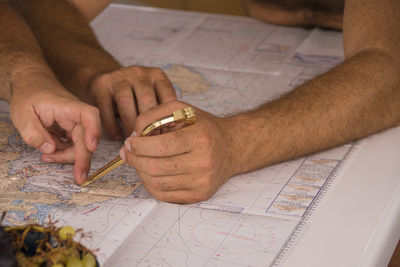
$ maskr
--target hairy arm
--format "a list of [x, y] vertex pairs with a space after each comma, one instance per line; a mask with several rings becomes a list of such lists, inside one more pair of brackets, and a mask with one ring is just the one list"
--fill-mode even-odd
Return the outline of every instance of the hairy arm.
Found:
[[[343, 29], [345, 60], [341, 65], [303, 85], [283, 97], [256, 110], [230, 119], [236, 127], [235, 132], [242, 133], [237, 137], [233, 137], [234, 143], [239, 144], [237, 151], [244, 151], [236, 161], [240, 162], [238, 172], [246, 171], [298, 156], [325, 149], [357, 139], [399, 124], [400, 116], [400, 35], [398, 30], [400, 26], [400, 2], [395, 0], [386, 0], [377, 2], [372, 0], [346, 0]], [[253, 140], [250, 145], [245, 140]], [[258, 144], [267, 144], [262, 147]], [[251, 138], [248, 133], [253, 133]]]
[[[46, 63], [41, 50], [33, 34], [28, 26], [15, 10], [3, 1], [0, 1], [0, 98], [10, 102], [10, 113], [12, 121], [26, 143], [42, 151], [42, 160], [46, 162], [60, 161], [74, 163], [74, 175], [77, 182], [86, 179], [90, 164], [91, 153], [96, 150], [101, 129], [98, 111], [93, 107], [81, 102], [61, 85]], [[71, 142], [63, 142], [61, 137], [68, 138]]]
[[[176, 99], [175, 91], [167, 77], [160, 69], [135, 66], [123, 67], [100, 45], [88, 22], [93, 15], [107, 5], [107, 0], [93, 1], [74, 0], [69, 2], [65, 0], [10, 0], [12, 4], [23, 16], [32, 29], [46, 57], [47, 61], [52, 68], [63, 85], [70, 91], [84, 101], [95, 105], [99, 108], [103, 126], [109, 137], [118, 140], [123, 139], [123, 129], [126, 136], [131, 135], [137, 114], [145, 111], [160, 103]], [[120, 116], [123, 126], [122, 131], [114, 115]]]
[[54, 77], [44, 61], [42, 53], [31, 31], [22, 18], [7, 4], [3, 1], [0, 1], [0, 98], [7, 101], [11, 101], [12, 92], [14, 88], [14, 83], [26, 75], [33, 72], [42, 72], [50, 77]]
[[[109, 72], [118, 69], [120, 66], [118, 62], [100, 46], [86, 19], [81, 14], [78, 8], [66, 1], [58, 0], [39, 0], [35, 1], [25, 0], [12, 0], [11, 3], [22, 15], [28, 23], [35, 35], [44, 53], [49, 64], [60, 80], [69, 90], [82, 99], [86, 100], [87, 96], [87, 92], [86, 88], [96, 74]], [[82, 4], [80, 9], [84, 9]]]
[[[337, 67], [293, 90], [287, 94], [252, 111], [227, 118], [219, 118], [197, 109], [198, 118], [197, 123], [176, 131], [149, 137], [129, 137], [119, 156], [135, 167], [148, 191], [163, 201], [187, 203], [201, 201], [208, 198], [231, 176], [260, 168], [282, 161], [337, 146], [399, 124], [400, 118], [400, 36], [400, 2], [396, 0], [347, 0], [344, 17], [344, 33], [345, 61]], [[136, 126], [137, 133], [141, 132], [147, 124], [159, 117], [167, 115], [177, 109], [189, 106], [185, 103], [174, 101], [155, 108], [139, 117]]]

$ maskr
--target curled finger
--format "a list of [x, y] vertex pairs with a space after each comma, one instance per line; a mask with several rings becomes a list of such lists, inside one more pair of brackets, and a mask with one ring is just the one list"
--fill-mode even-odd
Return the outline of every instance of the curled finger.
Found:
[[[21, 136], [26, 143], [31, 146], [39, 150], [43, 153], [50, 154], [55, 152], [56, 146], [55, 142], [52, 137], [50, 133], [43, 127], [42, 123], [36, 115], [34, 111], [28, 112], [30, 111], [23, 111], [22, 114], [18, 120], [12, 116], [13, 122], [15, 126], [18, 130]], [[22, 118], [23, 120], [19, 119]]]
[[142, 67], [134, 66], [130, 70], [134, 75], [130, 79], [131, 86], [133, 87], [136, 99], [137, 99], [139, 113], [142, 113], [157, 105], [157, 99], [154, 88], [148, 76], [147, 69]]
[[165, 176], [184, 175], [196, 172], [197, 168], [195, 160], [190, 158], [186, 154], [169, 157], [158, 158], [137, 156], [131, 153], [126, 153], [125, 157], [127, 162], [137, 170], [144, 172], [152, 176]]
[[135, 122], [137, 115], [135, 102], [134, 95], [130, 86], [128, 82], [120, 82], [114, 86], [114, 95], [115, 101], [117, 105], [118, 110], [125, 132], [125, 136], [130, 136], [133, 131]]
[[152, 68], [150, 71], [157, 97], [160, 103], [170, 102], [168, 101], [176, 100], [177, 96], [172, 84], [165, 72], [158, 68]]
[[71, 146], [65, 149], [61, 150], [59, 150], [51, 154], [42, 154], [42, 158], [41, 156], [42, 161], [46, 162], [47, 163], [54, 163], [73, 164], [74, 162], [74, 149], [72, 145]]
[[126, 139], [125, 143], [125, 147], [136, 155], [138, 156], [157, 157], [166, 157], [175, 156], [191, 152], [195, 147], [191, 133], [192, 129], [184, 128], [179, 131], [167, 132], [159, 135], [140, 137], [130, 137]]
[[190, 190], [163, 191], [158, 190], [150, 186], [149, 187], [148, 178], [144, 175], [139, 175], [142, 180], [144, 188], [153, 196], [159, 200], [172, 203], [185, 204], [189, 204], [207, 200], [215, 192], [210, 192]]

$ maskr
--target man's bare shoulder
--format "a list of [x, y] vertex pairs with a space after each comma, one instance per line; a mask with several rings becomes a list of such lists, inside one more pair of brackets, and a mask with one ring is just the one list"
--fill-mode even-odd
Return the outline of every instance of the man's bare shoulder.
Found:
[[308, 27], [317, 26], [335, 29], [341, 29], [342, 25], [344, 6], [345, 0], [282, 0], [278, 1], [274, 0], [243, 0], [245, 8], [250, 15], [261, 20], [271, 23], [284, 25], [297, 26], [303, 26]]

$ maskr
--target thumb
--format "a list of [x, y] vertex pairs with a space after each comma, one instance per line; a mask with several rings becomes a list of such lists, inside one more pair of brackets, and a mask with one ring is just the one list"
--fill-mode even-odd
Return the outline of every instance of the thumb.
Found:
[[18, 123], [14, 123], [24, 141], [29, 145], [39, 150], [43, 153], [47, 154], [54, 153], [56, 149], [56, 145], [51, 135], [43, 126], [40, 120], [35, 116], [29, 116], [31, 117]]

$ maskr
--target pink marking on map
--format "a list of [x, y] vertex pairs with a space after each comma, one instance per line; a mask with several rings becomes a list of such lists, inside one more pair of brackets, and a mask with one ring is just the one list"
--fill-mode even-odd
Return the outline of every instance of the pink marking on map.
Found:
[[92, 212], [98, 208], [100, 207], [98, 206], [82, 214], [86, 214], [85, 215], [91, 212]]

